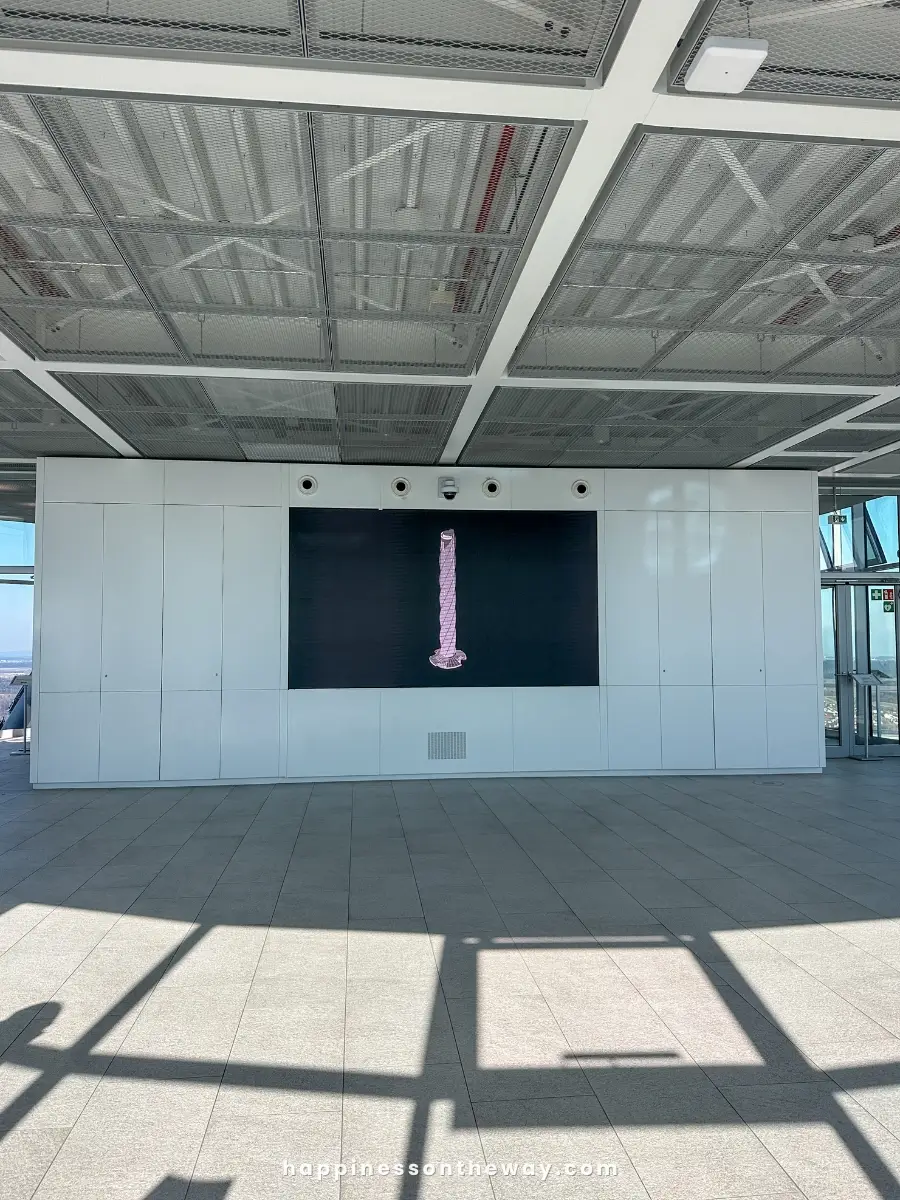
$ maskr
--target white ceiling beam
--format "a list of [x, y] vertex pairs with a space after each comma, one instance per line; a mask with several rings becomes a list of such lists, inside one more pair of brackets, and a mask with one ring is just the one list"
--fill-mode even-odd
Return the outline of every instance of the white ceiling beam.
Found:
[[777, 382], [735, 382], [727, 380], [696, 380], [593, 377], [588, 378], [520, 377], [506, 375], [498, 381], [498, 386], [516, 388], [543, 389], [640, 391], [721, 392], [740, 394], [803, 394], [872, 397], [873, 387]]
[[536, 236], [476, 374], [476, 378], [442, 455], [441, 463], [455, 463], [493, 392], [505, 375], [507, 367], [536, 310], [636, 126], [645, 121], [655, 99], [654, 87], [665, 69], [673, 49], [694, 13], [697, 0], [642, 0], [619, 50], [604, 87], [592, 92], [584, 114], [586, 126]]
[[57, 404], [122, 456], [129, 457], [140, 457], [137, 451], [51, 375], [47, 365], [34, 359], [16, 345], [4, 334], [0, 332], [0, 354], [5, 369], [14, 369], [35, 385]]
[[[59, 51], [41, 51], [0, 48], [0, 79], [5, 90], [97, 92], [195, 100], [227, 100], [340, 109], [406, 110], [422, 114], [496, 116], [541, 121], [580, 121], [594, 92], [586, 87], [549, 86], [342, 70], [325, 70], [302, 66], [254, 65]], [[687, 0], [670, 0], [672, 8], [687, 9]]]
[[[897, 421], [892, 422], [882, 421], [869, 421], [855, 420], [852, 424], [848, 424], [846, 428], [867, 430], [894, 431], [900, 432], [900, 426]], [[844, 426], [836, 423], [835, 428], [844, 428]]]
[[44, 361], [40, 364], [48, 372], [57, 373], [88, 374], [141, 377], [176, 377], [313, 382], [383, 384], [394, 385], [401, 384], [432, 387], [439, 386], [471, 386], [475, 375], [457, 376], [434, 374], [412, 374], [399, 372], [304, 370], [210, 366], [206, 365], [66, 361]]
[[845, 139], [896, 142], [900, 139], [896, 107], [801, 101], [783, 101], [659, 92], [646, 118], [646, 124], [659, 127], [740, 134], [783, 135], [817, 139]]
[[[47, 372], [58, 373], [168, 377], [211, 378], [284, 381], [384, 384], [404, 384], [420, 386], [457, 386], [470, 387], [477, 381], [477, 375], [454, 376], [443, 374], [367, 371], [333, 371], [325, 369], [298, 369], [231, 367], [187, 364], [167, 364], [48, 360], [40, 363]], [[753, 383], [716, 380], [639, 379], [551, 377], [518, 377], [505, 375], [496, 382], [499, 387], [531, 389], [645, 391], [674, 391], [707, 393], [829, 395], [869, 398], [873, 396], [873, 387], [802, 383]], [[0, 369], [13, 367], [0, 359]]]

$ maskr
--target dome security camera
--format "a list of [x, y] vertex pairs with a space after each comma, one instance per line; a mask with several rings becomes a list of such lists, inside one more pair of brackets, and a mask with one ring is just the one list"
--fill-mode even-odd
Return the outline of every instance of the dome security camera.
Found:
[[438, 492], [441, 497], [448, 501], [454, 500], [458, 493], [459, 489], [457, 482], [453, 477], [440, 477], [438, 483]]

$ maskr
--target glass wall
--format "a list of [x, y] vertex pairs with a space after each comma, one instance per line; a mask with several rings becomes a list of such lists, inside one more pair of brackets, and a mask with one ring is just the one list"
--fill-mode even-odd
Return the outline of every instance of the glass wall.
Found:
[[841, 737], [838, 686], [837, 632], [836, 591], [834, 586], [821, 588], [824, 679], [824, 712], [825, 734], [827, 741], [839, 741]]
[[18, 690], [11, 682], [14, 677], [32, 670], [34, 526], [27, 522], [0, 520], [0, 720], [5, 716]]
[[[866, 597], [866, 612], [859, 617], [866, 628], [859, 630], [865, 637], [868, 648], [868, 669], [879, 681], [879, 687], [872, 690], [871, 698], [870, 729], [871, 740], [880, 744], [898, 743], [898, 694], [896, 621], [894, 589], [865, 587], [859, 589]], [[890, 594], [891, 600], [883, 599], [886, 592]]]
[[[900, 512], [897, 495], [846, 494], [836, 496], [838, 522], [830, 521], [835, 501], [827, 494], [822, 497], [819, 527], [821, 569], [831, 576], [830, 582], [823, 578], [822, 607], [824, 696], [824, 721], [827, 744], [842, 753], [847, 752], [846, 721], [857, 748], [867, 742], [887, 753], [900, 751], [900, 689], [898, 685], [898, 634], [897, 591], [900, 586]], [[879, 684], [868, 692], [853, 681], [852, 672], [873, 675]], [[834, 581], [843, 574], [848, 582]]]
[[823, 571], [839, 571], [893, 573], [900, 571], [900, 525], [898, 521], [898, 496], [892, 495], [861, 499], [848, 504], [846, 498], [839, 498], [839, 515], [845, 519], [844, 523], [830, 524], [831, 511], [823, 513], [819, 517], [820, 539], [820, 566]]

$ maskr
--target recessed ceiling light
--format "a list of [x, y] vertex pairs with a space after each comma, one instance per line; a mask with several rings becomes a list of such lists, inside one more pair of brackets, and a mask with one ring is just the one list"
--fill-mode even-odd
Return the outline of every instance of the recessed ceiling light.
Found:
[[768, 54], [768, 42], [761, 39], [717, 37], [709, 37], [702, 45], [685, 75], [685, 90], [697, 92], [736, 94], [744, 91]]

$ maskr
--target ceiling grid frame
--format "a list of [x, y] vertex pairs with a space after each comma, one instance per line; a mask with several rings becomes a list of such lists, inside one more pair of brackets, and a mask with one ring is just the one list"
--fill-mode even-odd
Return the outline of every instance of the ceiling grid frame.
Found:
[[[601, 88], [483, 79], [372, 70], [200, 61], [167, 60], [158, 56], [16, 48], [0, 43], [0, 73], [5, 91], [99, 94], [148, 99], [223, 101], [241, 104], [285, 104], [310, 110], [382, 111], [386, 94], [392, 111], [414, 115], [575, 122], [582, 132], [491, 329], [479, 363], [471, 373], [257, 369], [170, 364], [34, 360], [5, 337], [0, 343], [1, 367], [21, 371], [122, 454], [137, 453], [60, 384], [54, 372], [294, 380], [469, 387], [469, 392], [439, 461], [455, 463], [496, 387], [595, 388], [832, 394], [860, 396], [859, 405], [733, 465], [746, 468], [765, 457], [803, 455], [802, 444], [819, 433], [841, 428], [899, 396], [898, 387], [739, 382], [712, 378], [699, 381], [603, 377], [508, 377], [507, 367], [637, 126], [687, 133], [698, 132], [861, 142], [897, 142], [897, 107], [867, 102], [747, 97], [711, 97], [665, 91], [660, 85], [677, 42], [695, 17], [696, 0], [641, 0], [632, 15]], [[886, 453], [881, 447], [827, 469], [828, 476]]]

